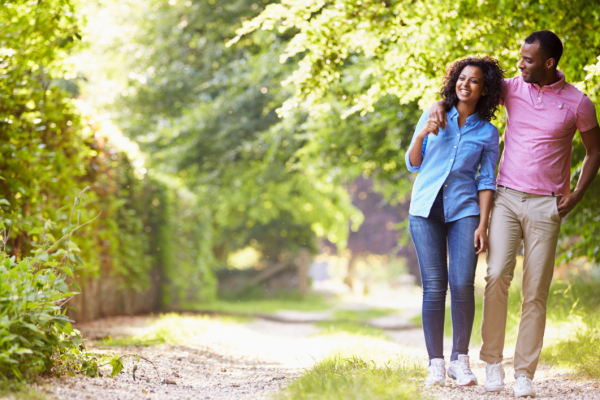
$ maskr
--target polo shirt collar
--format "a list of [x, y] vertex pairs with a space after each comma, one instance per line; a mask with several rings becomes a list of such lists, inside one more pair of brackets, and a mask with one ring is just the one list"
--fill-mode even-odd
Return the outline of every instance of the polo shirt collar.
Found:
[[[468, 117], [467, 118], [466, 122], [470, 124], [474, 123], [481, 120], [481, 118], [478, 112], [475, 112], [475, 113]], [[451, 119], [457, 119], [458, 117], [458, 112], [455, 106], [453, 106], [453, 108], [449, 111], [449, 115]]]
[[[558, 81], [553, 84], [544, 86], [544, 87], [548, 87], [552, 89], [554, 92], [559, 93], [563, 89], [566, 84], [565, 75], [559, 70], [557, 70], [557, 74], [559, 78], [559, 81]], [[536, 83], [534, 83], [533, 86], [539, 89], [541, 87]]]

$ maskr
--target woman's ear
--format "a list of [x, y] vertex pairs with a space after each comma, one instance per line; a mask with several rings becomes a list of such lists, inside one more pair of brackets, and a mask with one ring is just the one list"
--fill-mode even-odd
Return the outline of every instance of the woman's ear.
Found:
[[482, 90], [482, 95], [480, 96], [485, 96], [487, 93], [487, 87], [484, 87], [483, 92]]

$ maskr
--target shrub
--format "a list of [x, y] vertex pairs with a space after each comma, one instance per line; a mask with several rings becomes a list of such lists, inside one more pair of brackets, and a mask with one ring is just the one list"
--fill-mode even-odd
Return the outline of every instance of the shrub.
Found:
[[85, 196], [85, 189], [75, 199], [68, 225], [63, 231], [64, 236], [52, 244], [50, 230], [52, 223], [48, 222], [39, 230], [40, 240], [32, 255], [18, 260], [6, 252], [6, 244], [10, 237], [10, 233], [4, 222], [0, 221], [1, 238], [0, 265], [0, 378], [16, 378], [20, 380], [50, 370], [55, 366], [58, 373], [84, 372], [95, 377], [98, 368], [95, 356], [82, 352], [84, 346], [80, 333], [72, 328], [64, 306], [71, 298], [79, 293], [79, 286], [70, 280], [74, 275], [74, 271], [81, 268], [83, 264], [71, 239], [71, 234], [84, 225], [80, 224], [80, 205]]

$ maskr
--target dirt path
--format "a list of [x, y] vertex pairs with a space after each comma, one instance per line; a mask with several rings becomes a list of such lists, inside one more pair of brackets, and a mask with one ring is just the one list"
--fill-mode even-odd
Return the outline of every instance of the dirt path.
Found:
[[[135, 382], [131, 376], [132, 360], [126, 363], [125, 372], [112, 379], [88, 379], [72, 377], [47, 381], [46, 390], [60, 399], [101, 399], [106, 400], [151, 399], [169, 400], [186, 399], [266, 399], [292, 381], [304, 370], [326, 355], [346, 349], [361, 350], [374, 355], [397, 355], [426, 359], [422, 332], [418, 329], [390, 332], [391, 342], [349, 335], [313, 336], [320, 330], [310, 323], [287, 324], [262, 320], [241, 324], [229, 323], [214, 319], [189, 318], [179, 321], [184, 344], [164, 344], [147, 347], [117, 348], [121, 354], [135, 353], [152, 360], [159, 369], [160, 379], [149, 364], [140, 362]], [[547, 366], [541, 366], [534, 383], [540, 399], [599, 399], [600, 395], [597, 382], [566, 379]], [[151, 331], [157, 319], [148, 317], [124, 317], [104, 320], [79, 326], [86, 338], [129, 335], [142, 335]], [[458, 388], [454, 386], [426, 391], [441, 399], [512, 399], [513, 373], [508, 359], [505, 364], [508, 390], [502, 395], [486, 395], [482, 386], [471, 388]], [[482, 383], [485, 376], [485, 364], [474, 360], [474, 371]], [[471, 354], [476, 355], [479, 350], [474, 348]], [[176, 384], [165, 384], [166, 379]]]

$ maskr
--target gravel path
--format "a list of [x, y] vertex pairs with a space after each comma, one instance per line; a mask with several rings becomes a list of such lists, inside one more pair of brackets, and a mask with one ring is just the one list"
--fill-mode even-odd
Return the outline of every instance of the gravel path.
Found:
[[[266, 399], [292, 381], [304, 370], [326, 355], [345, 349], [363, 349], [363, 353], [386, 356], [399, 354], [405, 357], [417, 357], [425, 362], [426, 356], [422, 332], [418, 329], [389, 332], [392, 341], [360, 338], [351, 335], [313, 336], [320, 330], [311, 323], [287, 324], [273, 321], [259, 320], [243, 324], [227, 323], [218, 319], [186, 317], [182, 329], [185, 345], [160, 345], [148, 347], [117, 348], [121, 354], [138, 354], [153, 361], [159, 369], [160, 379], [150, 364], [141, 362], [136, 373], [138, 379], [134, 381], [131, 374], [132, 360], [126, 361], [125, 372], [114, 378], [89, 379], [74, 377], [48, 380], [44, 386], [47, 392], [59, 399], [71, 400], [82, 399], [122, 400], [133, 399], [154, 399], [167, 400], [192, 399]], [[599, 382], [567, 379], [548, 366], [540, 366], [534, 382], [540, 399], [600, 399]], [[78, 326], [86, 338], [116, 337], [127, 335], [142, 335], [148, 333], [157, 319], [150, 317], [119, 317]], [[505, 362], [507, 389], [503, 394], [487, 395], [482, 387], [458, 388], [454, 386], [423, 390], [435, 397], [442, 399], [513, 399], [512, 390], [514, 382], [510, 359]], [[485, 364], [473, 360], [474, 371], [482, 384], [485, 377]], [[473, 348], [470, 354], [477, 355], [479, 349]], [[95, 351], [111, 351], [106, 349], [91, 348]], [[447, 341], [448, 353], [451, 342]], [[175, 384], [166, 384], [165, 379]]]

